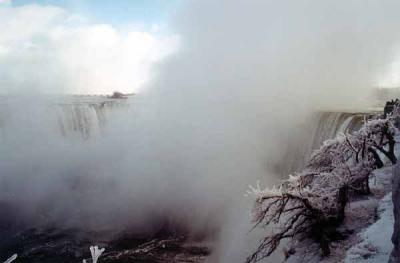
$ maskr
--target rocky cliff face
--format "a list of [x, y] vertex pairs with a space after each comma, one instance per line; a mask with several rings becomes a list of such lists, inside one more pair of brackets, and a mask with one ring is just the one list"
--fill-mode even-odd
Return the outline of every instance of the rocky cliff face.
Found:
[[391, 256], [389, 260], [390, 263], [399, 262], [400, 262], [400, 162], [396, 162], [398, 163], [394, 166], [392, 182], [393, 182], [392, 187], [392, 191], [393, 211], [395, 220], [393, 233], [392, 237], [392, 241], [394, 245], [394, 248], [392, 252]]

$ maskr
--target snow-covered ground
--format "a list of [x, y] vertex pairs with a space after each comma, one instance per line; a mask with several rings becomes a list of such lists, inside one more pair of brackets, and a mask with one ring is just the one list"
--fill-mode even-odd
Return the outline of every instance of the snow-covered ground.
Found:
[[393, 166], [389, 165], [379, 169], [375, 170], [370, 180], [370, 185], [372, 194], [370, 195], [351, 200], [346, 208], [346, 216], [342, 226], [338, 228], [342, 232], [350, 235], [342, 241], [331, 242], [331, 255], [328, 257], [321, 258], [319, 252], [319, 246], [310, 242], [303, 242], [297, 246], [298, 253], [290, 257], [286, 262], [291, 263], [307, 262], [308, 263], [335, 263], [340, 262], [353, 263], [366, 262], [377, 263], [375, 262], [383, 263], [387, 262], [392, 248], [391, 237], [393, 229], [393, 205], [391, 199], [391, 182]]
[[[285, 262], [290, 263], [308, 262], [306, 263], [336, 263], [340, 262], [351, 263], [367, 262], [376, 263], [383, 263], [388, 261], [393, 246], [391, 242], [391, 237], [393, 230], [394, 221], [393, 212], [393, 206], [391, 196], [393, 167], [389, 161], [386, 161], [386, 165], [380, 169], [374, 170], [369, 183], [371, 190], [371, 195], [351, 196], [346, 209], [346, 216], [338, 231], [343, 234], [343, 239], [332, 242], [330, 245], [331, 254], [327, 257], [320, 257], [319, 246], [307, 240], [301, 242], [296, 245], [296, 253]], [[396, 156], [400, 156], [400, 144], [396, 142], [395, 149]], [[400, 143], [400, 137], [398, 134], [395, 139]]]
[[379, 201], [378, 210], [379, 219], [374, 223], [368, 227], [358, 235], [360, 242], [351, 247], [346, 254], [345, 263], [351, 263], [365, 262], [378, 263], [387, 262], [393, 246], [390, 239], [392, 234], [394, 221], [393, 212], [393, 204], [391, 198], [391, 192]]
[[[374, 171], [374, 177], [372, 177], [370, 183], [373, 196], [378, 199], [377, 215], [379, 219], [375, 222], [367, 227], [358, 234], [356, 240], [359, 240], [347, 250], [345, 260], [346, 263], [353, 263], [364, 262], [379, 263], [388, 262], [389, 257], [394, 245], [391, 242], [391, 237], [393, 230], [394, 220], [393, 211], [393, 207], [391, 191], [393, 166], [388, 166]], [[396, 143], [395, 148], [396, 157], [400, 155], [400, 144]], [[400, 136], [398, 135], [394, 138], [398, 142], [400, 141]], [[383, 198], [378, 198], [383, 196]]]

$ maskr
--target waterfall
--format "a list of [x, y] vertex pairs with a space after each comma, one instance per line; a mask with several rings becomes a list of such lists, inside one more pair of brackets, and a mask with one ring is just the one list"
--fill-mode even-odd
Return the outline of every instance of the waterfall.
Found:
[[[51, 116], [47, 116], [54, 133], [65, 139], [74, 139], [87, 140], [101, 136], [106, 125], [112, 118], [131, 105], [132, 97], [125, 99], [118, 99], [105, 96], [58, 96], [50, 99], [49, 104], [46, 110]], [[364, 120], [369, 118], [375, 114], [372, 112], [351, 112], [329, 111], [321, 111], [313, 114], [309, 119], [304, 122], [304, 126], [293, 132], [293, 138], [289, 138], [286, 148], [286, 153], [282, 158], [282, 162], [271, 168], [271, 171], [283, 177], [295, 172], [303, 169], [305, 164], [312, 152], [320, 147], [325, 140], [334, 138], [341, 133], [350, 133], [360, 128]], [[6, 107], [8, 103], [16, 104], [15, 100], [5, 97], [0, 97], [0, 140], [15, 132], [12, 123], [13, 116], [19, 113], [11, 112], [10, 109], [15, 110], [15, 105], [12, 107]], [[23, 106], [22, 105], [20, 115], [30, 115], [23, 112]], [[36, 122], [32, 122], [36, 125], [44, 125]]]
[[318, 112], [316, 118], [317, 120], [314, 131], [312, 134], [312, 142], [309, 150], [312, 151], [318, 149], [322, 144], [326, 140], [335, 138], [338, 134], [343, 133], [350, 133], [359, 129], [363, 123], [364, 119], [368, 119], [372, 116], [371, 113], [363, 113], [341, 112]]
[[303, 169], [305, 164], [313, 151], [318, 149], [325, 140], [332, 139], [341, 133], [350, 133], [360, 129], [365, 119], [366, 121], [377, 114], [373, 112], [358, 112], [322, 111], [314, 114], [309, 120], [305, 121], [305, 124], [303, 128], [305, 131], [289, 143], [284, 161], [279, 167], [278, 170], [282, 177], [286, 177], [287, 175]]
[[[114, 114], [118, 114], [118, 111], [125, 110], [130, 104], [131, 98], [117, 99], [104, 96], [75, 96], [59, 96], [53, 97], [41, 106], [45, 108], [47, 119], [53, 120], [51, 126], [55, 132], [57, 134], [64, 138], [73, 139], [83, 139], [85, 140], [101, 136], [103, 129], [109, 120], [113, 118]], [[0, 139], [5, 137], [9, 134], [13, 134], [13, 122], [18, 122], [21, 112], [15, 112], [15, 104], [20, 104], [25, 105], [26, 101], [16, 98], [3, 98], [0, 101]], [[30, 115], [31, 114], [22, 112], [22, 114]], [[33, 123], [38, 124], [38, 122], [34, 121]]]
[[64, 103], [57, 105], [57, 120], [60, 133], [65, 137], [80, 137], [84, 139], [92, 138], [101, 135], [102, 129], [109, 119], [112, 118], [111, 115], [120, 108], [129, 105], [126, 103], [122, 103], [125, 101], [117, 100], [100, 100], [95, 102], [91, 101], [77, 102], [76, 101]]

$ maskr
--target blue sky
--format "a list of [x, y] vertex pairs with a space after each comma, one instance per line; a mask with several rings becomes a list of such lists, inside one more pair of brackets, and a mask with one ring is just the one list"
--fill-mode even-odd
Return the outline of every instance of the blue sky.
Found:
[[62, 7], [72, 12], [81, 14], [92, 19], [97, 22], [108, 23], [108, 24], [117, 25], [133, 23], [141, 23], [149, 25], [156, 24], [163, 24], [167, 22], [170, 16], [172, 16], [183, 0], [121, 0], [117, 1], [107, 0], [28, 0], [13, 0], [12, 2], [13, 6], [19, 6], [27, 4], [33, 4], [50, 5]]

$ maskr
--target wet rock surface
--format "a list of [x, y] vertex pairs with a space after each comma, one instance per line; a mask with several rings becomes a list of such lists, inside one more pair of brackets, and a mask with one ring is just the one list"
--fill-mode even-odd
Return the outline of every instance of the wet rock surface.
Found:
[[210, 248], [202, 243], [189, 241], [183, 236], [178, 236], [174, 234], [161, 232], [149, 238], [143, 238], [130, 235], [121, 236], [109, 239], [102, 238], [98, 233], [83, 233], [80, 231], [72, 229], [64, 230], [54, 228], [50, 228], [45, 230], [30, 229], [18, 232], [0, 241], [0, 262], [6, 259], [14, 253], [18, 253], [18, 262], [40, 263], [54, 263], [81, 262], [85, 258], [87, 262], [91, 262], [89, 247], [92, 245], [97, 245], [106, 249], [100, 258], [102, 262], [106, 263], [143, 262], [153, 263], [160, 262], [203, 262], [207, 256], [211, 253]]

